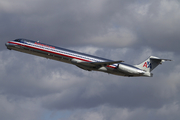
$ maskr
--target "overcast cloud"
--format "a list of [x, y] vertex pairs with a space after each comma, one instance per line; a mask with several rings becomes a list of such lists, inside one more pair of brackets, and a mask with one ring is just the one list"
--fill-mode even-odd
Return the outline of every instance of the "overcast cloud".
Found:
[[[50, 0], [0, 0], [0, 107], [0, 120], [7, 120], [68, 120], [153, 120], [180, 120], [180, 73], [180, 50], [179, 46], [180, 42], [180, 2], [177, 0], [85, 0]], [[114, 60], [123, 60], [127, 63], [132, 64], [138, 64], [151, 55], [174, 60], [171, 62], [165, 62], [153, 71], [154, 75], [152, 78], [141, 77], [135, 78], [122, 77], [99, 72], [90, 72], [82, 70], [72, 65], [14, 51], [7, 50], [4, 44], [8, 41], [18, 38], [24, 38], [34, 40], [39, 40], [42, 42], [71, 49]]]

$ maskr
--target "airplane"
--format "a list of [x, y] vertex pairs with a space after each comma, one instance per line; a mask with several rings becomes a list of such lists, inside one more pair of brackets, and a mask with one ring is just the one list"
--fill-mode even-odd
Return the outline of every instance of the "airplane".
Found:
[[105, 72], [109, 74], [120, 75], [118, 76], [135, 77], [143, 76], [146, 77], [151, 77], [154, 75], [150, 72], [156, 67], [163, 62], [168, 61], [172, 61], [169, 59], [161, 59], [157, 57], [153, 56], [151, 56], [141, 63], [137, 65], [130, 65], [125, 63], [122, 60], [116, 61], [111, 60], [95, 56], [67, 49], [43, 43], [36, 41], [24, 39], [15, 39], [4, 44], [6, 45], [7, 49], [12, 50], [10, 49], [14, 50], [30, 54], [55, 60], [75, 65], [80, 68], [89, 71], [98, 71]]

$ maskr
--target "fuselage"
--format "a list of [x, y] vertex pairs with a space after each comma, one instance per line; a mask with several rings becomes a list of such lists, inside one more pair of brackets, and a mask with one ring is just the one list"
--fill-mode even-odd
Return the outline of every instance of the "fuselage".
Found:
[[[17, 40], [13, 40], [6, 43], [7, 48], [11, 50], [11, 49], [22, 52], [39, 56], [55, 60], [68, 63], [71, 64], [76, 65], [76, 66], [85, 70], [91, 71], [92, 70], [96, 71], [100, 71], [112, 74], [123, 76], [149, 76], [149, 74], [146, 74], [146, 72], [132, 65], [130, 65], [123, 63], [117, 63], [108, 65], [97, 64], [99, 62], [99, 63], [104, 62], [113, 62], [113, 60], [111, 60], [95, 56], [67, 49], [51, 45], [39, 42], [40, 41], [35, 41], [24, 39], [15, 39]], [[89, 64], [87, 65], [83, 63], [95, 63], [98, 65], [94, 65], [96, 66]]]

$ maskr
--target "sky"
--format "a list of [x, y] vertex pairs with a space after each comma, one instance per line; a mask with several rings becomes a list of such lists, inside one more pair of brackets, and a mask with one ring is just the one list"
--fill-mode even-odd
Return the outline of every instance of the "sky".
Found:
[[[153, 120], [179, 120], [180, 118], [180, 63], [180, 50], [179, 46], [180, 42], [180, 0], [82, 0], [15, 0], [0, 0], [0, 107], [0, 120], [7, 120], [79, 120]], [[143, 61], [151, 55], [163, 58], [172, 59], [173, 61], [164, 63], [152, 71], [154, 77], [125, 77], [92, 71], [93, 72], [85, 71], [72, 65], [19, 52], [7, 49], [4, 43], [17, 38], [24, 38], [32, 40], [38, 40], [41, 42], [70, 49], [105, 58], [115, 60], [122, 60], [129, 64], [138, 64]]]

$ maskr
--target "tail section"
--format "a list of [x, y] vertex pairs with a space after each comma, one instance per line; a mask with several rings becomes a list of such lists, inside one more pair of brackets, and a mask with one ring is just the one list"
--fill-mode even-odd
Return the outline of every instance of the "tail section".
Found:
[[148, 59], [138, 65], [134, 65], [134, 66], [147, 72], [150, 72], [160, 64], [162, 64], [162, 62], [168, 61], [172, 61], [168, 59], [161, 59], [157, 57], [153, 56], [150, 56]]

